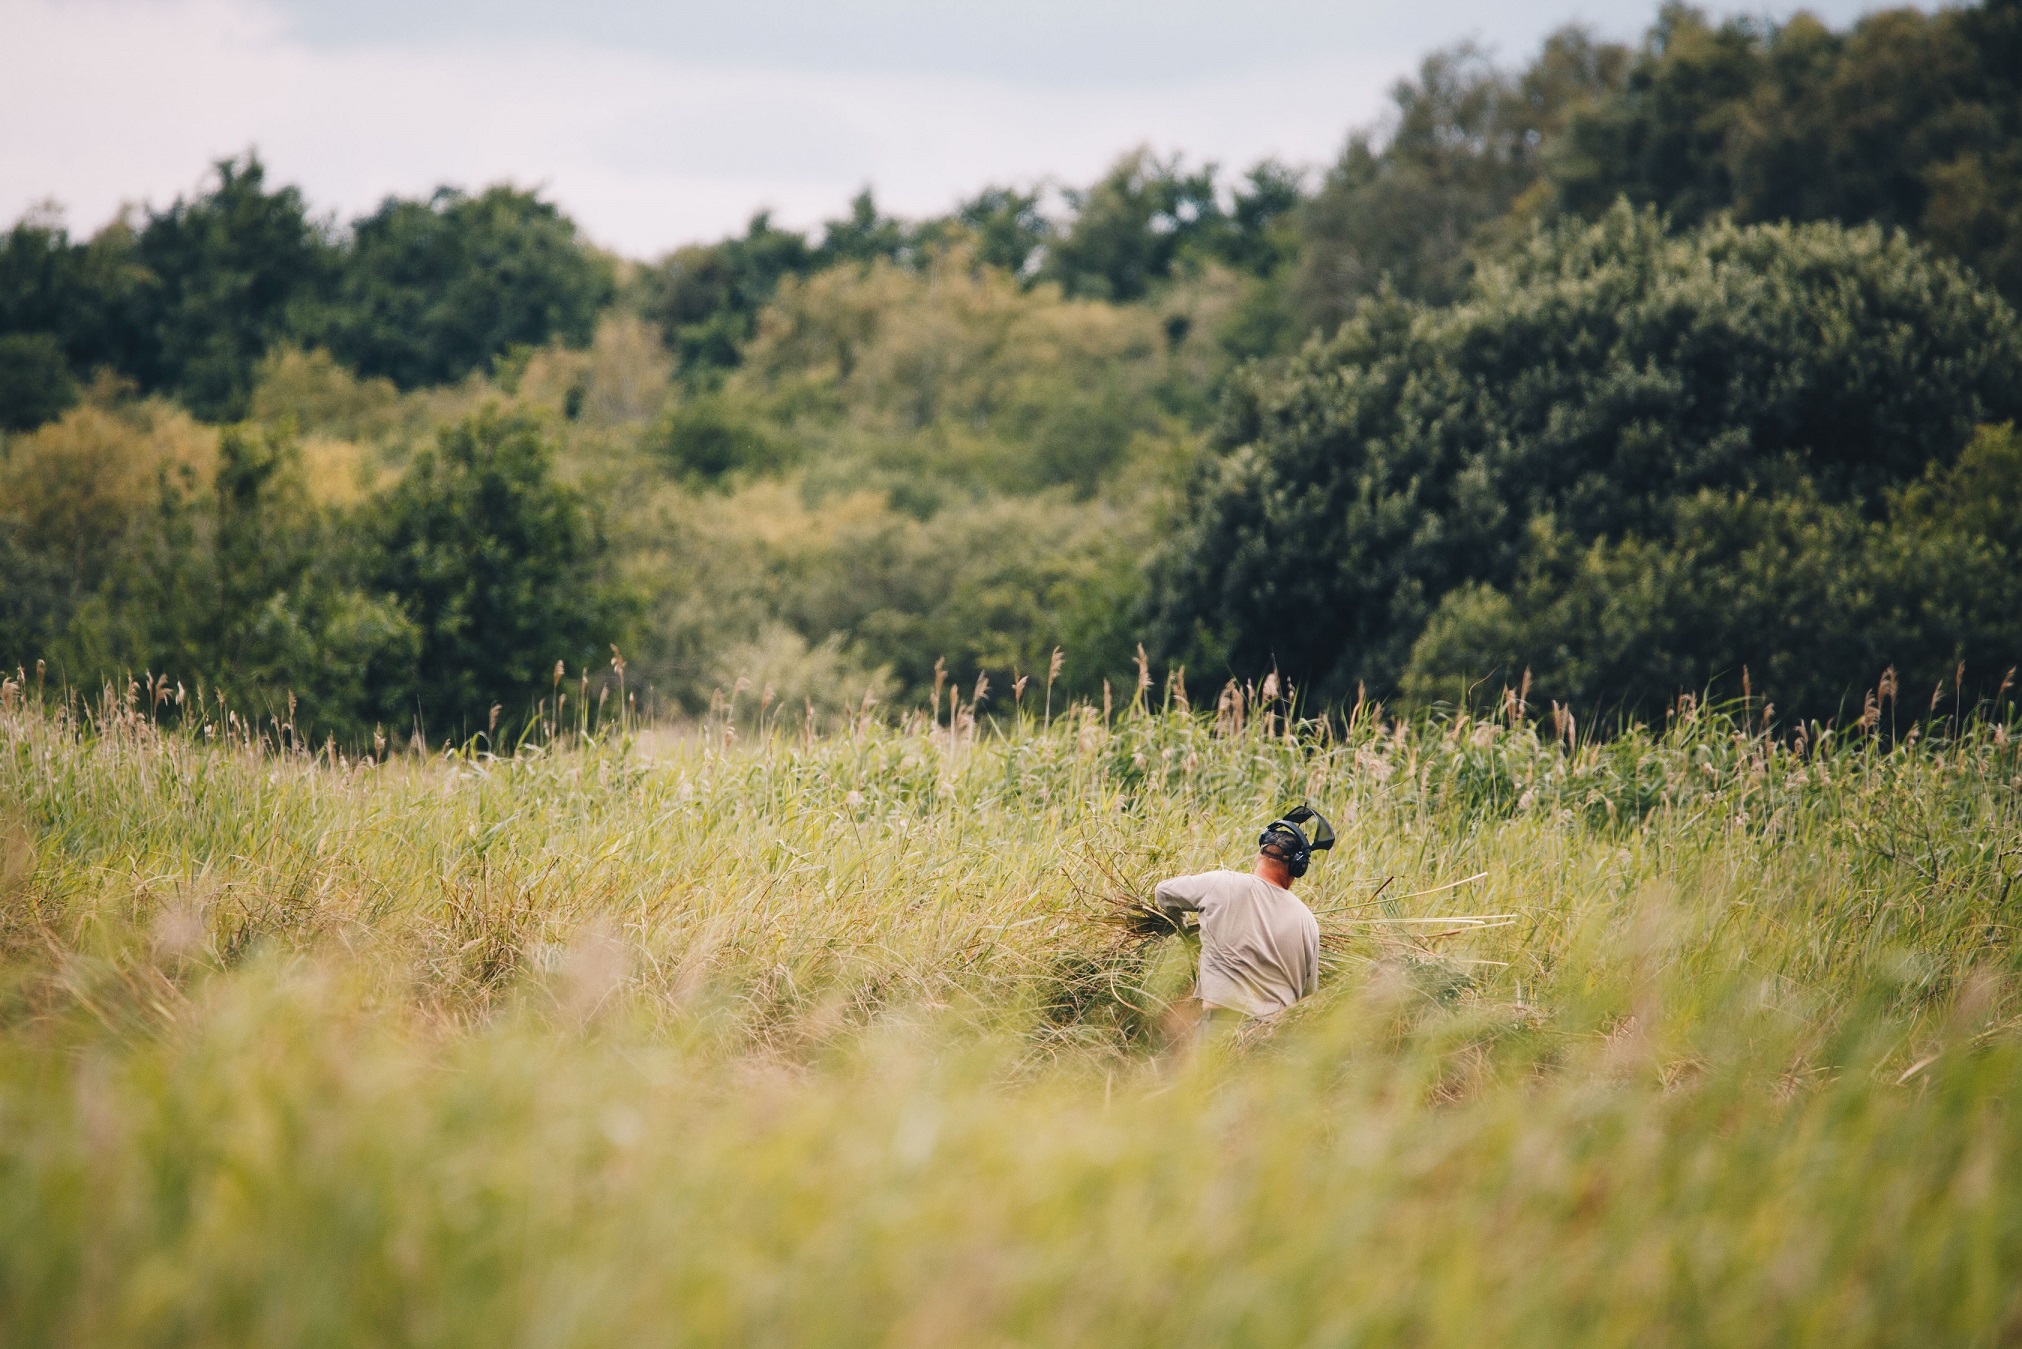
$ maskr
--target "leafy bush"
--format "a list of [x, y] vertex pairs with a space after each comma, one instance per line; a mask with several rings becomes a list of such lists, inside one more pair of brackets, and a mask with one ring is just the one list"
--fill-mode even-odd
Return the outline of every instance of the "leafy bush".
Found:
[[[1144, 512], [1115, 504], [1044, 496], [948, 505], [923, 520], [870, 493], [829, 497], [812, 506], [787, 483], [759, 482], [702, 503], [686, 501], [654, 522], [652, 561], [639, 575], [655, 596], [637, 662], [638, 674], [683, 709], [699, 712], [739, 677], [807, 690], [824, 713], [855, 704], [865, 690], [919, 698], [943, 672], [967, 690], [986, 670], [1001, 695], [1014, 673], [1043, 672], [1056, 645], [1068, 653], [1063, 689], [1099, 692], [1102, 677], [1128, 671], [1136, 638], [1125, 625], [1140, 585]], [[816, 675], [825, 671], [834, 685], [824, 694]]]
[[1081, 691], [1129, 665], [1132, 641], [1117, 619], [1131, 610], [1141, 538], [1120, 511], [1043, 497], [995, 501], [943, 510], [924, 523], [898, 512], [860, 513], [844, 518], [819, 546], [778, 551], [780, 614], [808, 635], [840, 635], [864, 665], [889, 668], [909, 692], [931, 687], [941, 660], [965, 684], [982, 671], [996, 671], [1001, 686], [1014, 669], [1028, 675], [1045, 669], [1054, 646], [1066, 648], [1073, 661], [1069, 687]]
[[1477, 679], [1534, 680], [1535, 697], [1655, 719], [1676, 693], [1739, 692], [1744, 670], [1754, 693], [1774, 703], [1786, 719], [1852, 719], [1886, 668], [1910, 696], [1951, 704], [1993, 693], [2022, 661], [2022, 442], [2006, 427], [1981, 433], [1954, 466], [1892, 496], [1888, 520], [1868, 520], [1853, 505], [1830, 505], [1805, 492], [1769, 498], [1707, 492], [1681, 501], [1663, 538], [1599, 541], [1586, 548], [1541, 524], [1515, 582], [1505, 592], [1474, 584], [1449, 593], [1415, 644], [1403, 685], [1419, 698], [1453, 697]]
[[402, 703], [413, 674], [416, 635], [394, 599], [362, 589], [346, 532], [331, 512], [309, 499], [298, 446], [284, 434], [210, 433], [172, 412], [144, 406], [119, 415], [87, 406], [15, 444], [6, 466], [0, 533], [0, 661], [25, 668], [45, 662], [51, 679], [87, 686], [147, 673], [231, 700], [242, 714], [270, 714], [288, 721], [295, 736], [335, 734], [354, 744]]
[[1619, 207], [1597, 223], [1541, 232], [1516, 258], [1480, 273], [1465, 301], [1446, 310], [1389, 302], [1368, 306], [1329, 344], [1311, 346], [1283, 375], [1253, 373], [1231, 399], [1217, 457], [1196, 481], [1158, 580], [1153, 613], [1163, 649], [1198, 672], [1258, 673], [1275, 665], [1317, 693], [1394, 687], [1425, 624], [1448, 593], [1466, 585], [1508, 586], [1540, 528], [1582, 545], [1630, 534], [1661, 541], [1682, 499], [1703, 492], [1778, 492], [1807, 481], [1822, 501], [1873, 514], [1887, 489], [1953, 462], [1979, 422], [2013, 417], [2022, 406], [2022, 345], [2011, 309], [1953, 264], [1879, 228], [1713, 226], [1671, 237], [1657, 216]]
[[648, 436], [647, 446], [672, 472], [700, 486], [720, 484], [733, 476], [772, 473], [788, 465], [793, 448], [747, 404], [715, 393], [702, 393], [671, 401]]
[[624, 640], [629, 601], [607, 572], [607, 546], [597, 513], [580, 492], [554, 479], [554, 445], [532, 419], [489, 409], [445, 429], [372, 512], [375, 551], [370, 576], [377, 590], [396, 596], [419, 633], [418, 674], [412, 707], [422, 729], [430, 736], [456, 738], [487, 726], [495, 705], [513, 725], [523, 721], [533, 700], [548, 689], [558, 665], [579, 673], [608, 659], [611, 644]]
[[840, 269], [787, 283], [767, 312], [730, 391], [761, 403], [805, 445], [813, 482], [853, 490], [874, 483], [924, 514], [945, 500], [987, 492], [1030, 492], [1063, 485], [1089, 496], [1127, 465], [1138, 439], [1171, 438], [1177, 429], [1169, 409], [1178, 375], [1157, 318], [1150, 312], [1064, 298], [1051, 286], [1028, 290], [1006, 272], [977, 264], [959, 244], [916, 271], [881, 262], [864, 269]]

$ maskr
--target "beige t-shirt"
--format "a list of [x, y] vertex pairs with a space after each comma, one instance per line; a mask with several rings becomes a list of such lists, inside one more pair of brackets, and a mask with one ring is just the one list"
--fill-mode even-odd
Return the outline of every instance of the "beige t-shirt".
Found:
[[1261, 1017], [1275, 1014], [1318, 989], [1319, 929], [1313, 913], [1290, 893], [1251, 874], [1219, 870], [1169, 879], [1156, 885], [1155, 896], [1160, 907], [1170, 913], [1193, 911], [1200, 914], [1201, 946], [1198, 994], [1203, 1002]]

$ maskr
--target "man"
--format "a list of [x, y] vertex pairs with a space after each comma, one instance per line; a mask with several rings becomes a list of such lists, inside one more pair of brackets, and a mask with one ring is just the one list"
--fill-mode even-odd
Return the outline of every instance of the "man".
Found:
[[[1290, 893], [1293, 882], [1306, 871], [1314, 851], [1330, 848], [1335, 838], [1327, 820], [1303, 805], [1263, 829], [1254, 869], [1248, 874], [1223, 869], [1168, 879], [1155, 887], [1156, 904], [1177, 922], [1179, 913], [1198, 913], [1201, 942], [1197, 993], [1205, 1011], [1201, 1032], [1275, 1015], [1318, 988], [1319, 925], [1310, 910]], [[1316, 821], [1310, 838], [1303, 826]]]

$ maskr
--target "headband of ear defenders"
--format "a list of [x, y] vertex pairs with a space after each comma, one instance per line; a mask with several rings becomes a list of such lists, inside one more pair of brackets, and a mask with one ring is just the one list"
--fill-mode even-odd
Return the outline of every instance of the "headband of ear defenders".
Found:
[[[1267, 850], [1285, 862], [1290, 875], [1295, 878], [1305, 875], [1314, 852], [1330, 849], [1335, 843], [1335, 834], [1329, 822], [1310, 806], [1302, 804], [1266, 826], [1259, 837], [1259, 851]], [[1311, 824], [1310, 837], [1306, 827]]]

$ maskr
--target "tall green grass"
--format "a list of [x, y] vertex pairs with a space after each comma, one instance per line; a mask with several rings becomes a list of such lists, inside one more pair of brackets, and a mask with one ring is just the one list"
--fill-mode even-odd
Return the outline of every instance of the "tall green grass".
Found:
[[[810, 735], [793, 726], [558, 734], [505, 759], [470, 751], [364, 759], [279, 749], [246, 728], [162, 730], [141, 698], [83, 713], [26, 702], [15, 687], [0, 718], [0, 1332], [5, 1344], [2000, 1344], [2022, 1337], [2022, 1068], [2015, 921], [2022, 894], [2022, 755], [2001, 720], [1929, 721], [1915, 735], [1766, 733], [1745, 709], [1682, 709], [1664, 729], [1593, 741], [1507, 713], [1296, 725], [1236, 698], [1208, 717], [1178, 709], [950, 718]], [[1301, 798], [1329, 812], [1341, 838], [1300, 889], [1324, 923], [1324, 993], [1240, 1044], [1187, 1049], [1185, 943], [1142, 939], [1122, 917], [1159, 875], [1246, 859], [1261, 821]]]

